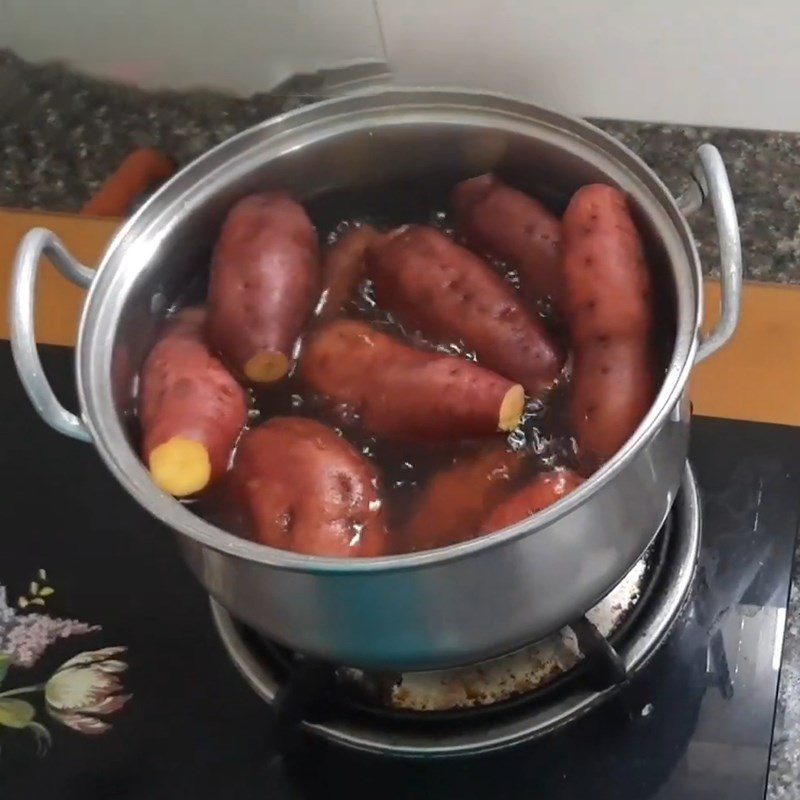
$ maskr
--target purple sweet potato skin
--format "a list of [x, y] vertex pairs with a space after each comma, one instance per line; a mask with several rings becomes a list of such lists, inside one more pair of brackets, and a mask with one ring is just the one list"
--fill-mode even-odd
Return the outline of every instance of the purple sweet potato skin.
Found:
[[480, 451], [461, 458], [433, 476], [417, 500], [412, 513], [403, 531], [402, 541], [409, 550], [424, 550], [443, 547], [471, 539], [478, 535], [482, 521], [497, 505], [511, 493], [511, 488], [525, 463], [524, 454], [508, 450], [504, 442], [497, 442]]
[[211, 465], [211, 481], [215, 480], [226, 472], [233, 447], [247, 419], [247, 400], [245, 392], [222, 363], [210, 350], [204, 339], [205, 311], [201, 309], [185, 309], [169, 322], [165, 333], [154, 345], [142, 368], [139, 398], [139, 417], [143, 434], [142, 454], [146, 464], [153, 449], [175, 437], [198, 441], [206, 447]]
[[208, 332], [211, 341], [229, 365], [240, 375], [244, 374], [246, 363], [257, 353], [268, 352], [281, 353], [290, 361], [293, 347], [317, 301], [320, 289], [320, 269], [317, 235], [314, 227], [303, 208], [286, 194], [276, 192], [250, 195], [237, 202], [226, 217], [213, 254], [208, 300], [209, 306]]
[[452, 200], [458, 231], [475, 251], [506, 261], [518, 269], [522, 291], [530, 302], [549, 297], [558, 309], [562, 306], [564, 289], [562, 268], [561, 221], [539, 201], [508, 185], [492, 174], [486, 174], [461, 182], [453, 191]]
[[365, 429], [376, 435], [402, 440], [456, 439], [490, 435], [497, 432], [501, 404], [514, 383], [465, 359], [415, 349], [361, 321], [337, 320], [313, 333], [305, 343], [300, 365], [300, 376], [310, 388], [348, 416], [357, 415]]
[[654, 321], [652, 278], [645, 256], [644, 246], [622, 193], [610, 186], [596, 184], [582, 187], [573, 197], [563, 218], [567, 316], [574, 353], [573, 386], [570, 416], [581, 454], [587, 462], [597, 466], [610, 459], [632, 434], [647, 412], [655, 396], [657, 384], [652, 348]]
[[476, 352], [480, 363], [509, 379], [522, 385], [530, 396], [538, 396], [545, 392], [557, 378], [564, 360], [562, 351], [544, 326], [524, 305], [518, 294], [493, 271], [483, 259], [457, 244], [435, 229], [423, 226], [412, 226], [399, 230], [368, 252], [368, 267], [379, 305], [389, 309], [407, 325], [417, 329], [427, 336], [441, 342], [461, 341]]
[[584, 480], [572, 470], [554, 470], [539, 475], [500, 504], [490, 513], [481, 526], [481, 533], [486, 534], [502, 529], [525, 519], [557, 502], [580, 485]]
[[277, 417], [245, 434], [238, 449], [230, 481], [252, 523], [254, 537], [263, 544], [304, 554], [331, 557], [366, 557], [383, 555], [386, 549], [387, 531], [379, 476], [376, 469], [348, 442], [322, 423], [305, 418]]
[[322, 274], [323, 278], [323, 288], [317, 318], [319, 322], [328, 322], [343, 314], [347, 305], [354, 297], [359, 284], [366, 274], [366, 253], [369, 248], [378, 244], [382, 235], [369, 225], [363, 225], [349, 231], [326, 251], [323, 260]]
[[570, 408], [571, 424], [582, 456], [588, 466], [597, 467], [612, 456], [623, 446], [642, 420], [652, 404], [656, 391], [656, 377], [648, 343], [632, 340], [611, 340], [587, 344], [576, 350], [573, 372], [572, 400]]

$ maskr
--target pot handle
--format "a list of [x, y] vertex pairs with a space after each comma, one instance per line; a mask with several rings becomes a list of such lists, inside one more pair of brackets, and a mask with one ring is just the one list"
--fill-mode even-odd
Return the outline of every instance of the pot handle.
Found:
[[692, 175], [691, 186], [676, 200], [680, 209], [686, 217], [698, 210], [706, 200], [710, 199], [716, 223], [720, 254], [721, 293], [721, 309], [720, 318], [715, 328], [700, 342], [694, 363], [703, 361], [727, 343], [734, 334], [740, 315], [742, 288], [742, 255], [738, 220], [727, 172], [719, 150], [710, 143], [704, 143], [697, 150]]
[[37, 349], [35, 334], [35, 291], [41, 257], [45, 254], [62, 275], [77, 285], [88, 288], [94, 278], [95, 272], [75, 260], [58, 237], [48, 229], [34, 228], [27, 233], [20, 244], [16, 254], [12, 277], [10, 297], [10, 309], [11, 347], [18, 374], [30, 401], [43, 420], [60, 433], [82, 441], [91, 442], [90, 434], [80, 417], [64, 408], [55, 395], [44, 373]]

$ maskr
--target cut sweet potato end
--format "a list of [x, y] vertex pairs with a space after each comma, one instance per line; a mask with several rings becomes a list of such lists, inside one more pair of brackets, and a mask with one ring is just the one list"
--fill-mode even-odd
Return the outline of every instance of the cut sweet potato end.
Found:
[[174, 437], [152, 449], [148, 460], [150, 472], [155, 483], [166, 492], [177, 497], [185, 497], [196, 493], [205, 488], [211, 478], [211, 465], [207, 448], [200, 442], [178, 437]]
[[277, 351], [262, 351], [257, 353], [248, 360], [244, 367], [244, 373], [247, 379], [255, 383], [270, 383], [280, 380], [289, 372], [289, 360], [285, 354]]
[[515, 429], [519, 424], [522, 416], [525, 400], [524, 388], [519, 383], [510, 388], [502, 400], [500, 408], [498, 426], [499, 430], [504, 431], [510, 431]]

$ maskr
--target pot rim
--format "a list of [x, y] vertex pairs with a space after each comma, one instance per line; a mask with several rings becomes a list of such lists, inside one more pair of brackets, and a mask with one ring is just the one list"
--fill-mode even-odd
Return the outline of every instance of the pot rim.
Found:
[[[230, 556], [290, 571], [334, 574], [393, 572], [438, 565], [504, 545], [546, 528], [579, 507], [623, 470], [634, 454], [655, 436], [680, 400], [694, 363], [702, 314], [702, 276], [699, 257], [692, 233], [672, 194], [655, 172], [636, 154], [612, 136], [588, 122], [500, 93], [445, 87], [373, 88], [307, 105], [270, 118], [232, 136], [188, 164], [169, 180], [124, 224], [107, 247], [84, 304], [77, 341], [76, 377], [82, 417], [105, 464], [128, 492], [153, 516], [204, 546]], [[227, 532], [193, 513], [190, 508], [156, 487], [120, 424], [110, 391], [113, 342], [107, 327], [96, 323], [108, 315], [108, 287], [121, 271], [112, 264], [122, 251], [139, 244], [147, 257], [145, 234], [163, 233], [165, 212], [220, 169], [224, 169], [252, 150], [235, 153], [235, 146], [274, 127], [272, 141], [290, 136], [311, 125], [383, 110], [475, 112], [500, 123], [545, 127], [595, 148], [633, 180], [650, 206], [659, 207], [664, 228], [679, 238], [695, 290], [689, 299], [677, 292], [677, 322], [674, 348], [658, 396], [635, 432], [614, 457], [565, 498], [526, 520], [468, 541], [433, 550], [369, 558], [346, 559], [314, 556], [273, 548]]]

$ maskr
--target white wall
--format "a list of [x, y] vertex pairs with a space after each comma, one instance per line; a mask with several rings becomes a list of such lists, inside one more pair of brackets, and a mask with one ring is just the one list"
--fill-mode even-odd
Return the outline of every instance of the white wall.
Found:
[[373, 0], [0, 0], [0, 47], [9, 47], [25, 58], [36, 61], [63, 59], [90, 73], [134, 83], [149, 88], [207, 86], [246, 94], [267, 89], [297, 71], [312, 71], [330, 64], [384, 59]]
[[448, 83], [481, 87], [528, 97], [546, 105], [577, 114], [636, 119], [800, 130], [800, 2], [793, 0], [499, 0], [378, 0], [387, 45], [398, 79], [407, 83]]
[[169, 0], [0, 0], [0, 43], [35, 61], [62, 57], [88, 71], [151, 86], [213, 86], [246, 94], [267, 88], [296, 70], [307, 71], [336, 63], [377, 59], [383, 57], [382, 33], [398, 83], [468, 85], [512, 93], [576, 114], [681, 122], [800, 130], [800, 2], [793, 0], [510, 0]]

